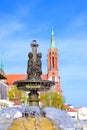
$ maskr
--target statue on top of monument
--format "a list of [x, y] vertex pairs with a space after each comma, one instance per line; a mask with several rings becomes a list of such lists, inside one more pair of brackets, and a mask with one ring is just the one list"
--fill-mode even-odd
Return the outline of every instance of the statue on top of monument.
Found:
[[28, 62], [27, 71], [28, 79], [37, 79], [37, 80], [41, 79], [42, 70], [41, 69], [41, 60], [42, 54], [41, 53], [37, 53], [37, 49], [38, 43], [37, 45], [36, 40], [33, 40], [32, 45], [31, 43], [32, 49], [32, 53], [31, 51], [28, 55], [29, 59]]

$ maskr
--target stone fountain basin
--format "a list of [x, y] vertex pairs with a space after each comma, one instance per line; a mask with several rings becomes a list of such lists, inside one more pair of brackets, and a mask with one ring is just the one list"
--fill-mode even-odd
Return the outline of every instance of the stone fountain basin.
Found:
[[13, 121], [11, 125], [7, 130], [60, 130], [60, 128], [56, 127], [52, 121], [45, 117], [42, 117], [38, 119], [33, 117], [34, 118], [30, 117], [24, 118], [23, 116], [23, 118], [19, 118]]
[[26, 79], [24, 80], [19, 80], [13, 83], [15, 85], [16, 85], [19, 90], [23, 90], [28, 91], [35, 90], [33, 89], [40, 91], [47, 90], [51, 89], [49, 88], [55, 84], [53, 81], [48, 80], [44, 80], [38, 79], [40, 80], [34, 79], [29, 80], [31, 79]]
[[[52, 107], [48, 108], [40, 109], [39, 107], [33, 106], [27, 106], [23, 107], [22, 106], [18, 107], [13, 107], [7, 108], [0, 110], [0, 130], [8, 130], [6, 129], [10, 128], [11, 125], [14, 121], [15, 120], [18, 118], [19, 118], [22, 120], [26, 119], [25, 118], [24, 116], [23, 119], [20, 118], [22, 118], [22, 113], [27, 112], [30, 116], [31, 112], [35, 112], [35, 113], [34, 117], [29, 116], [32, 118], [40, 118], [41, 120], [41, 116], [43, 119], [44, 117], [45, 116], [45, 118], [50, 120], [50, 121], [54, 123], [57, 128], [74, 128], [74, 121], [71, 120], [71, 119], [65, 111], [61, 111], [61, 110], [54, 108], [50, 108]], [[43, 117], [42, 114], [43, 113], [45, 114]]]

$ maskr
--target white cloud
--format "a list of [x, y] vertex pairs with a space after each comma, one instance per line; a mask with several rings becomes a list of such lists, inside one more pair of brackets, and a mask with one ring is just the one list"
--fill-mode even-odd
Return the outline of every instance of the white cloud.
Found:
[[15, 32], [20, 31], [23, 29], [24, 25], [20, 23], [12, 21], [11, 22], [3, 24], [0, 26], [0, 39], [4, 38], [10, 35], [10, 36], [15, 33]]

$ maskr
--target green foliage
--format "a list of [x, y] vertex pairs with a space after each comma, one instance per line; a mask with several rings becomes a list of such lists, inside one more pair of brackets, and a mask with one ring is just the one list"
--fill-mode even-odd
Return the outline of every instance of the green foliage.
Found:
[[28, 93], [27, 95], [26, 91], [22, 91], [22, 97], [21, 98], [22, 102], [26, 103], [27, 105], [28, 103], [27, 98], [28, 100]]
[[22, 92], [19, 90], [18, 90], [16, 86], [12, 86], [11, 90], [8, 91], [8, 94], [9, 100], [14, 100], [21, 99], [22, 95]]
[[65, 110], [64, 104], [64, 100], [62, 96], [63, 95], [58, 94], [57, 92], [49, 91], [50, 92], [46, 92], [46, 93], [41, 95], [40, 98], [41, 102], [43, 107], [51, 107], [49, 106], [57, 108], [64, 110]]
[[10, 101], [18, 100], [22, 100], [21, 101], [26, 103], [27, 105], [27, 100], [28, 96], [26, 92], [24, 91], [22, 91], [18, 90], [16, 86], [12, 86], [11, 90], [8, 91], [8, 97]]

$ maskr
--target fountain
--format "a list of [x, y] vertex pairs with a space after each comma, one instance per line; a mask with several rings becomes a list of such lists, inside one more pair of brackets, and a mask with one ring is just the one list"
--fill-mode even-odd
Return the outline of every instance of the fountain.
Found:
[[29, 60], [28, 59], [27, 74], [27, 78], [24, 80], [15, 81], [14, 84], [15, 85], [16, 85], [19, 90], [27, 91], [29, 92], [28, 97], [29, 95], [28, 99], [29, 105], [22, 107], [17, 107], [7, 108], [0, 111], [0, 130], [59, 130], [69, 128], [73, 128], [74, 124], [70, 117], [69, 117], [65, 111], [62, 111], [58, 109], [49, 107], [50, 108], [45, 108], [41, 109], [39, 105], [39, 92], [44, 90], [46, 91], [50, 89], [55, 83], [52, 81], [46, 80], [42, 80], [41, 77], [42, 72], [41, 67], [41, 59], [42, 55], [41, 53], [37, 53], [37, 49], [38, 45], [35, 39], [33, 42], [31, 44], [32, 50], [33, 51], [28, 54]]
[[[39, 96], [38, 91], [42, 91], [46, 90], [44, 91], [51, 89], [49, 88], [55, 84], [54, 81], [44, 80], [41, 79], [42, 70], [41, 69], [41, 59], [42, 55], [41, 53], [37, 53], [37, 49], [38, 45], [36, 41], [37, 40], [33, 40], [31, 44], [32, 50], [33, 51], [29, 53], [28, 56], [29, 57], [27, 69], [27, 79], [23, 80], [21, 80], [14, 82], [14, 86], [15, 84], [19, 90], [28, 91], [29, 91], [28, 98], [29, 104], [28, 108], [27, 106], [23, 112], [23, 118], [18, 119], [12, 123], [12, 126], [7, 129], [9, 130], [13, 130], [13, 129], [15, 125], [19, 127], [15, 127], [15, 129], [19, 129], [19, 130], [23, 129], [42, 130], [44, 129], [45, 130], [51, 129], [49, 130], [55, 130], [58, 128], [54, 127], [54, 123], [50, 120], [43, 116], [41, 115], [43, 115], [43, 111], [39, 108]], [[22, 126], [21, 124], [20, 122], [22, 122]], [[32, 108], [31, 109], [31, 110], [28, 109]]]
[[42, 80], [41, 77], [42, 72], [41, 67], [41, 59], [42, 55], [41, 53], [37, 53], [37, 49], [38, 45], [36, 41], [37, 40], [33, 40], [31, 44], [32, 50], [33, 51], [29, 53], [28, 56], [29, 57], [27, 69], [27, 79], [23, 80], [21, 80], [14, 82], [14, 86], [15, 84], [19, 90], [29, 91], [29, 95], [28, 93], [29, 99], [28, 97], [29, 105], [32, 106], [39, 106], [39, 96], [38, 91], [40, 91], [49, 90], [51, 86], [53, 86], [55, 84], [54, 81]]

